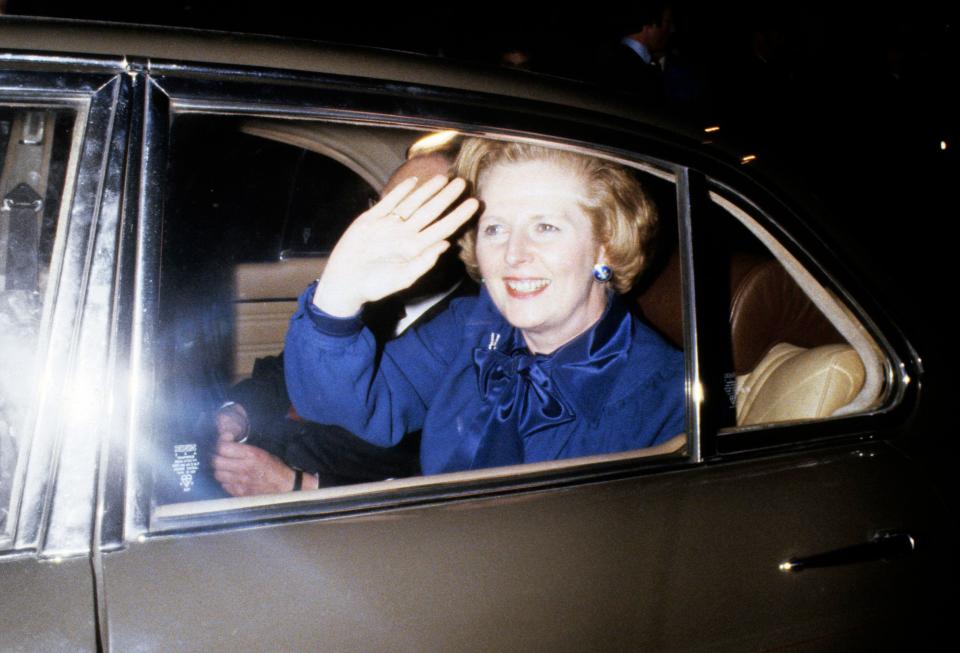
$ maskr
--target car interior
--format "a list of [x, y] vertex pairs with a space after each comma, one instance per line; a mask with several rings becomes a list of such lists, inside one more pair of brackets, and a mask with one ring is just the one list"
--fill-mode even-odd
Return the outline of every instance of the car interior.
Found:
[[[249, 376], [257, 358], [279, 354], [297, 295], [321, 273], [326, 256], [349, 221], [373, 203], [379, 189], [424, 133], [387, 127], [184, 114], [173, 123], [171, 159], [192, 158], [200, 165], [173, 167], [166, 218], [160, 314], [172, 362], [160, 375], [171, 405], [192, 407], [166, 413], [165, 438], [193, 437], [208, 428], [200, 422], [220, 401], [225, 387]], [[852, 314], [747, 213], [716, 192], [707, 218], [718, 242], [716, 293], [727, 321], [725, 390], [730, 400], [728, 429], [818, 419], [871, 409], [883, 398], [884, 359], [877, 346]], [[659, 208], [660, 234], [652, 262], [632, 292], [638, 314], [677, 348], [684, 349], [681, 271], [677, 242], [676, 189], [670, 172], [639, 163], [637, 173]], [[606, 460], [682, 452], [686, 437], [682, 435], [652, 450], [522, 466], [528, 472]], [[160, 513], [171, 518], [184, 510], [216, 509], [195, 503], [191, 509], [164, 506]], [[180, 494], [161, 493], [160, 504], [185, 500]], [[516, 473], [512, 468], [479, 471], [481, 476]], [[223, 494], [197, 492], [191, 500], [215, 498]], [[344, 489], [323, 488], [323, 496], [340, 496]], [[400, 487], [410, 482], [401, 479], [390, 482]], [[444, 482], [455, 482], [455, 475], [444, 475]], [[234, 507], [259, 500], [246, 498]]]

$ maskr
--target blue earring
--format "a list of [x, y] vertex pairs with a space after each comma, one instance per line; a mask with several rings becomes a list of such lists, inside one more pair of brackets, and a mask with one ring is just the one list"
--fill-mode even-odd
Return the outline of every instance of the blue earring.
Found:
[[596, 280], [602, 283], [609, 281], [612, 277], [613, 273], [610, 267], [602, 263], [598, 263], [593, 268], [593, 275]]

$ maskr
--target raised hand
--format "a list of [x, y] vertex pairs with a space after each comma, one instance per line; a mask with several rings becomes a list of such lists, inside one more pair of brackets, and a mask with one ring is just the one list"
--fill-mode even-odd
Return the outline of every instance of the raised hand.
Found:
[[446, 240], [475, 213], [479, 205], [475, 198], [468, 198], [442, 218], [438, 220], [457, 200], [466, 188], [466, 183], [458, 178], [451, 181], [439, 174], [417, 188], [417, 178], [406, 179], [368, 211], [360, 215], [343, 234], [330, 256], [314, 294], [314, 304], [328, 314], [340, 317], [356, 315], [365, 303], [378, 300], [408, 287], [435, 265], [438, 258], [450, 245]]

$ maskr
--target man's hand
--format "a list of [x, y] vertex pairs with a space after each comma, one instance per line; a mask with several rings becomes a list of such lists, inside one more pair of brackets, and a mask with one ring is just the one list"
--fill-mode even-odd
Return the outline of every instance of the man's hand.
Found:
[[[214, 477], [231, 496], [245, 496], [293, 491], [296, 472], [275, 456], [257, 447], [240, 443], [249, 435], [250, 428], [248, 415], [241, 404], [231, 403], [218, 410], [215, 419], [218, 435], [217, 453], [212, 460]], [[303, 478], [303, 489], [316, 489], [318, 484], [315, 475], [305, 474]]]
[[231, 496], [245, 496], [292, 491], [295, 478], [295, 471], [283, 463], [280, 459], [257, 447], [221, 440], [217, 447], [217, 453], [212, 460], [215, 478]]

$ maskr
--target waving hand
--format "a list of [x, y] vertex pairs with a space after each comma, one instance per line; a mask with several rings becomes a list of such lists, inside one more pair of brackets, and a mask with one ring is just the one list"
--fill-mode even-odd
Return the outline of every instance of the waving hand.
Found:
[[314, 304], [329, 315], [344, 317], [356, 314], [366, 302], [378, 300], [408, 287], [434, 266], [439, 256], [451, 245], [446, 239], [460, 228], [477, 210], [479, 203], [475, 198], [467, 198], [446, 215], [438, 220], [462, 195], [467, 184], [461, 179], [450, 180], [439, 174], [417, 188], [417, 178], [406, 179], [369, 210], [359, 216], [343, 234], [331, 254], [314, 294]]

